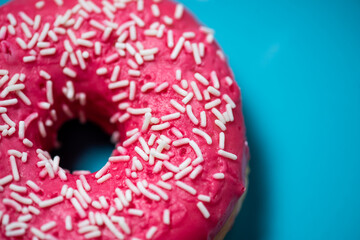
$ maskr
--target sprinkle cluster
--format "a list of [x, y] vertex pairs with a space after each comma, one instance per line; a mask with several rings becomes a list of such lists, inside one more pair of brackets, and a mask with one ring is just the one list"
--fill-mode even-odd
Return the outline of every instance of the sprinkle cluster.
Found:
[[[75, 231], [86, 240], [103, 236], [104, 229], [108, 229], [114, 239], [127, 239], [130, 235], [134, 239], [154, 239], [160, 226], [150, 226], [142, 237], [133, 232], [128, 217], [142, 218], [151, 213], [131, 203], [138, 198], [145, 198], [152, 202], [170, 201], [173, 191], [180, 190], [194, 198], [198, 213], [207, 219], [212, 216], [206, 205], [212, 202], [211, 196], [200, 193], [192, 181], [200, 177], [204, 169], [204, 154], [201, 146], [211, 146], [219, 157], [231, 161], [236, 161], [238, 156], [226, 150], [227, 125], [235, 120], [233, 111], [238, 108], [229, 95], [222, 93], [221, 87], [234, 84], [230, 75], [219, 79], [217, 71], [213, 71], [208, 75], [195, 71], [189, 79], [185, 79], [183, 69], [174, 69], [172, 74], [175, 81], [149, 81], [139, 84], [143, 67], [157, 61], [157, 56], [169, 52], [168, 58], [175, 63], [182, 54], [192, 55], [193, 64], [199, 66], [203, 63], [208, 47], [214, 42], [214, 30], [201, 26], [198, 32], [186, 31], [179, 36], [174, 33], [173, 26], [182, 19], [185, 13], [183, 5], [177, 3], [171, 16], [162, 14], [159, 5], [162, 1], [126, 0], [100, 1], [96, 3], [90, 0], [78, 0], [72, 8], [57, 16], [54, 22], [45, 22], [40, 15], [30, 16], [21, 10], [17, 15], [11, 13], [7, 14], [7, 21], [0, 29], [0, 41], [13, 35], [19, 48], [23, 50], [25, 55], [22, 59], [24, 66], [48, 58], [56, 58], [65, 80], [61, 90], [68, 102], [61, 103], [61, 113], [53, 109], [56, 102], [52, 73], [43, 68], [37, 74], [46, 82], [43, 100], [35, 103], [26, 88], [31, 82], [24, 73], [0, 69], [0, 145], [3, 138], [15, 137], [22, 143], [23, 149], [7, 149], [11, 172], [0, 171], [0, 192], [10, 190], [10, 196], [2, 199], [2, 203], [10, 212], [0, 210], [0, 219], [7, 237], [30, 236], [34, 239], [53, 239], [52, 232], [60, 226], [57, 220], [50, 220], [39, 228], [27, 224], [34, 218], [40, 217], [42, 212], [54, 206], [69, 202], [74, 210], [74, 214], [66, 216], [63, 220], [66, 231]], [[118, 144], [114, 153], [104, 167], [93, 176], [88, 171], [79, 171], [72, 173], [78, 176], [75, 186], [69, 182], [69, 172], [59, 167], [60, 157], [53, 158], [26, 134], [27, 128], [36, 126], [41, 137], [47, 138], [60, 113], [70, 118], [77, 117], [86, 122], [86, 111], [73, 112], [71, 104], [87, 105], [87, 93], [76, 91], [76, 81], [80, 71], [87, 71], [92, 58], [104, 57], [104, 65], [96, 69], [96, 76], [105, 83], [112, 94], [111, 101], [118, 104], [118, 109], [109, 120], [110, 124], [125, 124], [131, 121], [139, 122], [139, 126], [127, 130], [122, 137], [119, 131], [113, 132], [112, 139]], [[43, 200], [38, 194], [44, 190], [37, 184], [38, 179], [21, 179], [18, 166], [29, 163], [28, 156], [31, 151], [36, 155], [36, 167], [39, 171], [39, 179], [61, 179], [63, 184], [57, 196]], [[88, 180], [94, 177], [99, 185], [115, 180], [112, 168], [120, 163], [125, 170], [125, 186], [118, 187], [108, 196], [96, 196]], [[159, 106], [171, 112], [164, 115], [151, 106], [138, 107], [136, 103], [139, 96], [169, 93], [173, 95], [167, 106]], [[21, 121], [12, 120], [12, 108], [21, 104], [34, 108], [34, 112]], [[177, 150], [184, 147], [191, 150], [194, 158], [186, 157], [179, 165], [172, 161]], [[161, 220], [164, 225], [171, 226], [171, 209], [164, 209]], [[191, 126], [193, 135], [186, 135], [175, 123], [187, 121], [185, 128]], [[164, 47], [147, 47], [150, 39], [163, 40]], [[152, 22], [140, 17], [146, 8], [146, 4], [150, 6]], [[221, 181], [226, 177], [224, 171], [211, 174], [214, 181]], [[128, 20], [123, 22], [115, 21], [117, 14], [128, 14]], [[144, 177], [149, 169], [156, 177], [157, 181], [150, 181]], [[40, 10], [46, 7], [47, 1], [37, 1], [34, 7]], [[39, 117], [39, 110], [48, 112], [48, 118]], [[197, 34], [205, 35], [204, 41], [195, 41]], [[223, 53], [218, 49], [216, 57], [225, 60]], [[62, 0], [53, 0], [61, 8], [64, 4]], [[126, 68], [117, 62], [126, 58]], [[17, 212], [19, 216], [13, 219], [11, 211]], [[135, 11], [124, 11], [132, 6]], [[111, 46], [111, 52], [103, 49]], [[214, 132], [220, 133], [214, 137]]]

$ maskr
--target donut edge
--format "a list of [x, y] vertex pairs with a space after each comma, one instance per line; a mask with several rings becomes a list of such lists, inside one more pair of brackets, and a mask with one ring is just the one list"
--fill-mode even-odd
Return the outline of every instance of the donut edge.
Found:
[[246, 197], [248, 189], [249, 179], [250, 170], [249, 163], [246, 168], [245, 186], [246, 188], [244, 189], [246, 189], [244, 193], [239, 199], [236, 204], [233, 211], [232, 210], [231, 214], [222, 228], [213, 240], [224, 240], [226, 236], [233, 226], [236, 219], [241, 209], [243, 203]]

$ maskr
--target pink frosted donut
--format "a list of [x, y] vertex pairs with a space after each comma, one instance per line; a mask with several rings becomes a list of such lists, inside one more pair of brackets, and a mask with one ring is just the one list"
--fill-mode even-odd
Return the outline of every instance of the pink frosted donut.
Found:
[[[215, 43], [213, 30], [201, 26], [181, 5], [165, 0], [103, 0], [14, 0], [0, 8], [0, 202], [1, 239], [178, 239], [214, 239], [225, 225], [240, 197], [244, 194], [248, 153], [243, 116], [241, 110], [240, 91], [233, 79], [233, 75], [219, 46]], [[111, 134], [116, 143], [116, 148], [106, 165], [95, 173], [80, 171], [71, 173], [59, 166], [60, 157], [51, 157], [48, 152], [54, 148], [58, 129], [67, 121], [74, 118], [93, 121]]]

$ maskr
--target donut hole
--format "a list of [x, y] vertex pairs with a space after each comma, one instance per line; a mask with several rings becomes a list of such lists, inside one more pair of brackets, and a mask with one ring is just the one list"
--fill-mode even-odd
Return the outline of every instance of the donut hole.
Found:
[[53, 158], [55, 156], [60, 156], [60, 166], [65, 169], [72, 171], [70, 172], [84, 170], [92, 172], [95, 172], [102, 168], [107, 162], [115, 146], [111, 141], [111, 136], [108, 134], [100, 127], [96, 124], [89, 122], [83, 124], [76, 120], [71, 120], [64, 123], [60, 128], [58, 132], [57, 139], [59, 146], [51, 151], [50, 152]]

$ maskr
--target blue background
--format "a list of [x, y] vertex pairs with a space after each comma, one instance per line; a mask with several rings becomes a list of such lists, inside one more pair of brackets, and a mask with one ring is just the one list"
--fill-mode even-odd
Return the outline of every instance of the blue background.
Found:
[[[200, 21], [216, 30], [216, 37], [227, 55], [243, 93], [243, 105], [251, 151], [251, 167], [250, 184], [247, 198], [234, 226], [226, 240], [245, 239], [280, 240], [299, 239], [360, 239], [360, 64], [360, 1], [324, 1], [296, 0], [292, 1], [242, 0], [182, 0], [184, 4], [197, 15]], [[77, 167], [97, 171], [102, 165], [88, 165], [88, 159], [106, 159], [111, 150], [111, 146], [105, 145], [82, 152]]]

